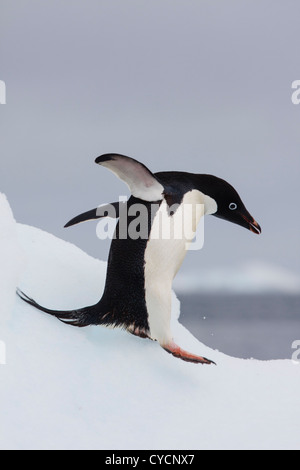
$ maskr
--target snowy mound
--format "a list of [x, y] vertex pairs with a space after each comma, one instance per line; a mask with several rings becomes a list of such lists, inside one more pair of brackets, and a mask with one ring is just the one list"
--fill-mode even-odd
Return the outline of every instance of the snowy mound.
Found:
[[14, 301], [15, 297], [15, 287], [18, 281], [18, 277], [24, 263], [23, 255], [18, 240], [17, 229], [17, 225], [15, 221], [9, 204], [5, 196], [0, 193], [0, 300], [0, 332], [2, 327], [9, 319]]
[[1, 291], [1, 321], [0, 341], [6, 346], [6, 365], [0, 364], [1, 385], [0, 390], [1, 449], [259, 449], [291, 449], [299, 447], [300, 397], [300, 367], [289, 361], [265, 362], [235, 359], [208, 348], [199, 342], [178, 322], [179, 304], [174, 296], [173, 334], [180, 345], [194, 353], [204, 355], [217, 362], [218, 366], [201, 366], [183, 362], [169, 355], [156, 343], [132, 336], [123, 331], [94, 327], [79, 329], [64, 324], [22, 303], [13, 293], [17, 284], [29, 295], [48, 307], [62, 309], [80, 307], [94, 303], [99, 299], [104, 286], [106, 263], [93, 259], [74, 246], [34, 228], [15, 224], [6, 200], [2, 197], [0, 204], [2, 234], [0, 240], [1, 263], [0, 267]]

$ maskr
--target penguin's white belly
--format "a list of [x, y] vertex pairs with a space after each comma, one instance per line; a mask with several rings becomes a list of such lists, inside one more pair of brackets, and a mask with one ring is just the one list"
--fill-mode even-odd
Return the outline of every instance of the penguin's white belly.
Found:
[[145, 253], [145, 295], [148, 314], [148, 320], [151, 338], [160, 342], [163, 345], [169, 344], [172, 339], [170, 328], [171, 310], [172, 283], [184, 259], [189, 246], [195, 235], [198, 224], [205, 212], [204, 199], [204, 195], [196, 189], [187, 193], [179, 207], [171, 217], [168, 206], [165, 200], [161, 203], [160, 207], [155, 216], [153, 221], [150, 234]]

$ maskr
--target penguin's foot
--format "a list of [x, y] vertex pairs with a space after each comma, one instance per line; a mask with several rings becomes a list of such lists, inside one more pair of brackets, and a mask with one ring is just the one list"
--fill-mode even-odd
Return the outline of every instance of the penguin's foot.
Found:
[[187, 362], [188, 362], [211, 365], [212, 364], [217, 365], [212, 361], [200, 356], [195, 355], [186, 351], [182, 349], [177, 345], [173, 342], [164, 347], [163, 345], [163, 349], [164, 349], [175, 357], [183, 360]]

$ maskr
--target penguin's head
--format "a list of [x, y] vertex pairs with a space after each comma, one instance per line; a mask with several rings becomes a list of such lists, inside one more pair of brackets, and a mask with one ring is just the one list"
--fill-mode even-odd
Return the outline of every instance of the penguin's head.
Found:
[[[209, 186], [208, 193], [211, 198], [213, 198], [217, 206], [217, 210], [212, 215], [217, 217], [239, 225], [250, 230], [252, 232], [256, 234], [261, 234], [261, 227], [251, 215], [246, 208], [235, 188], [226, 181], [216, 177], [210, 176], [209, 178], [213, 180]], [[209, 175], [202, 175], [206, 177]]]

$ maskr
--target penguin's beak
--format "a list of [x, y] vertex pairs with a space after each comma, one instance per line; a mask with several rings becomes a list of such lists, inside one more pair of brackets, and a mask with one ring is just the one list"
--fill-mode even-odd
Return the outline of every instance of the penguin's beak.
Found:
[[260, 226], [243, 205], [240, 203], [242, 207], [238, 210], [229, 210], [224, 214], [217, 212], [213, 214], [214, 216], [235, 224], [239, 225], [247, 229], [256, 234], [261, 234], [262, 230]]
[[262, 230], [260, 226], [251, 215], [248, 216], [242, 215], [242, 217], [245, 221], [247, 224], [248, 229], [252, 232], [256, 234], [261, 234]]

